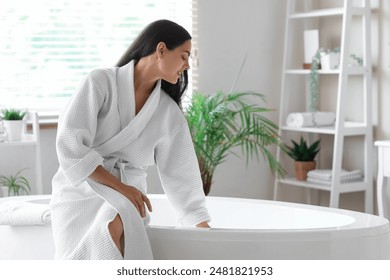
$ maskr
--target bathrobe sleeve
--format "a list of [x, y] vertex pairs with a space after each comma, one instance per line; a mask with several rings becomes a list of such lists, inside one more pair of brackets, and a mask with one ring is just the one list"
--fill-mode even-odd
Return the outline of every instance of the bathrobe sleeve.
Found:
[[162, 186], [170, 202], [178, 215], [179, 222], [185, 226], [192, 226], [204, 221], [209, 221], [210, 219], [206, 206], [206, 200], [203, 190], [199, 167], [189, 130], [185, 118], [181, 115], [181, 124], [170, 137], [156, 148], [156, 162]]
[[95, 137], [97, 125], [97, 119], [98, 113], [104, 102], [104, 96], [97, 80], [97, 72], [91, 72], [82, 83], [78, 91], [71, 99], [66, 109], [60, 117], [56, 142], [57, 153], [61, 169], [67, 180], [75, 187], [84, 180], [95, 170], [98, 165], [102, 164], [103, 158], [98, 152], [91, 148]]

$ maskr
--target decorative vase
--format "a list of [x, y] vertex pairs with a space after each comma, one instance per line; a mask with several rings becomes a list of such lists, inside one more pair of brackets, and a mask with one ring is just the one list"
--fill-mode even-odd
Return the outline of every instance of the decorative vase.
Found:
[[313, 30], [308, 30], [304, 31], [304, 59], [303, 68], [306, 69], [310, 69], [311, 67], [312, 58], [316, 55], [316, 53], [319, 48], [319, 30], [315, 29]]
[[316, 167], [316, 162], [314, 161], [295, 161], [295, 171], [296, 179], [302, 181], [306, 181], [307, 179], [307, 173], [311, 170], [315, 169]]
[[8, 141], [19, 141], [22, 139], [23, 125], [24, 121], [22, 120], [3, 120], [4, 126], [7, 132], [8, 137]]

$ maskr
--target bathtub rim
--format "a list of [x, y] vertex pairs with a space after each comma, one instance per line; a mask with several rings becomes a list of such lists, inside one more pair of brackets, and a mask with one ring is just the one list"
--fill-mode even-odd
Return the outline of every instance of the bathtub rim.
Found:
[[[245, 233], [248, 238], [252, 236], [256, 240], [256, 236], [260, 232], [263, 239], [268, 237], [273, 240], [278, 239], [284, 240], [285, 237], [303, 240], [315, 236], [320, 239], [351, 237], [367, 237], [376, 235], [387, 234], [390, 232], [389, 221], [382, 217], [350, 210], [334, 208], [290, 202], [245, 198], [222, 197], [216, 196], [208, 196], [206, 200], [220, 200], [237, 201], [275, 205], [283, 207], [294, 207], [307, 210], [322, 211], [349, 216], [355, 219], [353, 223], [342, 226], [333, 227], [298, 229], [242, 229], [220, 228], [213, 228], [209, 229], [193, 227], [147, 225], [148, 230], [154, 229], [159, 232], [163, 233], [174, 229], [177, 233], [178, 237], [182, 236], [198, 238], [204, 235], [211, 237], [215, 235], [221, 238], [234, 238], [238, 234]], [[50, 199], [51, 194], [45, 195], [31, 195], [12, 197], [4, 197], [0, 198], [0, 202], [4, 200], [15, 199], [19, 199], [28, 201], [45, 200]], [[162, 194], [148, 194], [149, 199], [166, 199], [166, 195]]]
[[[317, 228], [297, 229], [243, 229], [221, 228], [202, 229], [191, 227], [160, 226], [154, 225], [149, 227], [162, 229], [167, 228], [175, 228], [176, 230], [189, 231], [196, 229], [198, 231], [213, 231], [218, 232], [222, 231], [239, 232], [261, 232], [274, 234], [277, 233], [298, 233], [296, 234], [319, 232], [350, 231], [358, 232], [361, 230], [369, 234], [367, 236], [383, 233], [386, 233], [390, 231], [390, 225], [388, 220], [382, 217], [370, 214], [350, 210], [320, 206], [296, 203], [292, 202], [279, 201], [256, 199], [212, 196], [208, 196], [207, 199], [216, 200], [241, 201], [245, 202], [258, 203], [274, 206], [276, 205], [282, 207], [293, 207], [302, 209], [316, 211], [323, 211], [329, 213], [348, 216], [354, 219], [353, 223], [341, 226]], [[156, 194], [148, 195], [148, 197], [156, 199], [164, 199], [165, 195]], [[370, 223], [369, 227], [366, 223]], [[368, 232], [369, 230], [373, 232]]]

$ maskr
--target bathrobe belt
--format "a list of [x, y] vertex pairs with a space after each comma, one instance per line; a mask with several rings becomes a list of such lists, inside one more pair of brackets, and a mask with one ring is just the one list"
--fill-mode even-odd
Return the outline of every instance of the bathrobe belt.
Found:
[[147, 168], [143, 166], [135, 166], [124, 160], [116, 158], [108, 158], [103, 161], [104, 167], [111, 173], [115, 175], [115, 169], [119, 170], [119, 179], [124, 183], [132, 186], [140, 190], [141, 192], [146, 193], [146, 178], [147, 174], [146, 172]]

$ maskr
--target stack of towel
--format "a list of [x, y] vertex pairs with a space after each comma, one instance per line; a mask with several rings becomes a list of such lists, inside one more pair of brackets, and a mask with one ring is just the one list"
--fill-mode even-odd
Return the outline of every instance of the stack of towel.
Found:
[[42, 204], [16, 200], [10, 200], [0, 204], [0, 225], [43, 225], [47, 224], [51, 222], [51, 214], [50, 209], [48, 204]]
[[[309, 182], [321, 184], [330, 185], [331, 184], [332, 176], [332, 170], [330, 169], [315, 169], [317, 170], [312, 170], [308, 172], [307, 182], [308, 181]], [[340, 177], [341, 183], [344, 183], [362, 181], [364, 176], [362, 172], [363, 171], [357, 170], [350, 171], [342, 170], [341, 171]]]
[[293, 127], [297, 128], [302, 127], [313, 127], [330, 126], [334, 125], [336, 118], [336, 117], [335, 113], [331, 112], [299, 112], [297, 113], [291, 113], [287, 116], [286, 125], [289, 127]]

